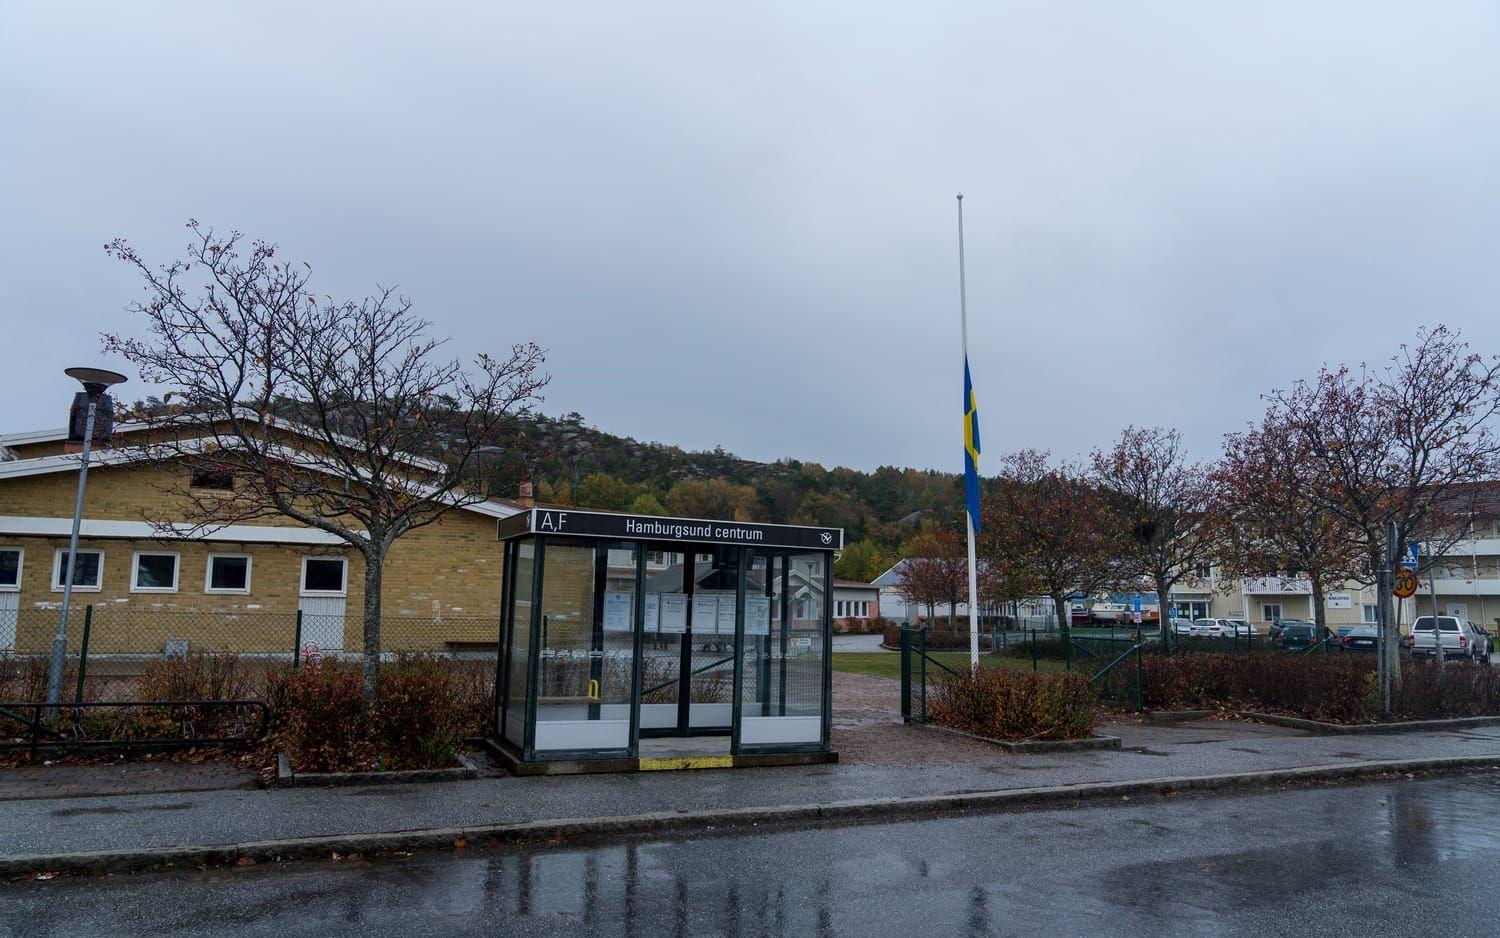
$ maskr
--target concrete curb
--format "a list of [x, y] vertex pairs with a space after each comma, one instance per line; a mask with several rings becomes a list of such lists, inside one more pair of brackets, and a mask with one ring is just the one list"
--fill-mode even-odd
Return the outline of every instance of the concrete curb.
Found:
[[445, 849], [474, 844], [514, 844], [563, 838], [630, 836], [668, 832], [829, 821], [888, 821], [964, 812], [996, 812], [1027, 806], [1228, 788], [1254, 788], [1301, 782], [1359, 778], [1401, 773], [1500, 768], [1500, 753], [1490, 755], [1341, 763], [1250, 772], [954, 793], [914, 798], [859, 799], [817, 804], [767, 806], [590, 818], [555, 819], [500, 824], [296, 838], [240, 843], [0, 856], [0, 877], [36, 872], [91, 871], [117, 872], [324, 857], [339, 854]]
[[1500, 716], [1489, 716], [1381, 723], [1357, 724], [1336, 724], [1289, 716], [1251, 711], [1238, 711], [1239, 716], [1259, 722], [1299, 729], [1318, 735], [1383, 734], [1453, 730], [1500, 725]]
[[1096, 735], [1081, 739], [1067, 740], [1039, 740], [1015, 741], [993, 738], [937, 724], [912, 723], [912, 725], [985, 743], [1007, 751], [1022, 753], [1044, 753], [1101, 750], [1119, 750], [1123, 741], [1119, 737]]
[[363, 772], [294, 773], [286, 753], [277, 753], [277, 787], [334, 787], [458, 781], [476, 779], [479, 773], [477, 766], [461, 752], [454, 755], [458, 765], [450, 768]]
[[1191, 710], [1169, 711], [1147, 711], [1144, 715], [1144, 719], [1148, 722], [1158, 723], [1163, 722], [1176, 722], [1200, 720], [1214, 715], [1218, 711], [1203, 709], [1193, 709]]

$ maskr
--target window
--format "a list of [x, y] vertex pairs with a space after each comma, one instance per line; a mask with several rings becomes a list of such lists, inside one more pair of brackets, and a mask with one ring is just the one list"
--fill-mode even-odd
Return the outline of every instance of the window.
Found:
[[1282, 617], [1282, 607], [1280, 603], [1262, 602], [1261, 607], [1263, 621], [1274, 621]]
[[1362, 621], [1366, 624], [1377, 624], [1378, 620], [1378, 607], [1374, 604], [1362, 604]]
[[19, 548], [0, 548], [0, 591], [13, 591], [19, 588], [23, 551]]
[[346, 558], [303, 557], [301, 593], [306, 594], [345, 594]]
[[133, 557], [131, 581], [131, 592], [157, 593], [162, 592], [176, 592], [178, 585], [178, 553], [136, 552]]
[[1194, 575], [1197, 579], [1206, 580], [1210, 578], [1211, 574], [1211, 565], [1207, 563], [1200, 563], [1195, 566]]
[[[73, 590], [90, 591], [100, 591], [103, 551], [79, 549], [76, 554], [76, 570], [72, 578]], [[59, 548], [55, 553], [53, 583], [52, 590], [58, 592], [63, 591], [67, 576], [68, 552], [67, 548]]]
[[190, 481], [190, 486], [194, 488], [209, 489], [225, 491], [232, 491], [234, 487], [232, 473], [228, 468], [206, 467], [199, 467], [192, 470]]
[[205, 593], [248, 593], [250, 586], [251, 558], [247, 555], [210, 555], [208, 559], [205, 586]]

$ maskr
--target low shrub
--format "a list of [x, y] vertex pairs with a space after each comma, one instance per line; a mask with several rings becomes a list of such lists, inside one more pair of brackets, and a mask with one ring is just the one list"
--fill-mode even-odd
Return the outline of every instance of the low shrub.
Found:
[[482, 662], [466, 662], [452, 665], [457, 708], [461, 719], [463, 736], [482, 736], [493, 732], [496, 679], [496, 669], [493, 664]]
[[[1143, 704], [1150, 709], [1234, 708], [1284, 713], [1327, 722], [1353, 723], [1374, 721], [1381, 716], [1374, 659], [1354, 655], [1229, 654], [1178, 653], [1170, 656], [1153, 654], [1144, 657]], [[1431, 662], [1405, 661], [1401, 686], [1393, 693], [1392, 710], [1396, 719], [1425, 719], [1500, 714], [1500, 670], [1472, 665], [1449, 666], [1440, 674]]]
[[325, 659], [320, 665], [297, 668], [289, 674], [282, 689], [283, 702], [278, 737], [297, 770], [306, 772], [362, 771], [378, 767], [378, 750], [372, 738], [370, 717], [362, 691], [362, 670], [357, 664]]
[[488, 733], [493, 703], [493, 670], [478, 662], [460, 664], [431, 656], [410, 655], [383, 666], [373, 705], [363, 697], [363, 671], [359, 663], [326, 659], [318, 665], [264, 668], [260, 680], [261, 697], [271, 709], [273, 743], [288, 754], [297, 772], [323, 772], [444, 768], [450, 766], [465, 736]]
[[448, 767], [464, 736], [464, 719], [453, 671], [446, 663], [428, 657], [410, 656], [382, 668], [378, 686], [377, 701], [370, 713], [372, 740], [380, 754], [382, 767], [389, 769], [418, 769]]
[[943, 678], [928, 695], [927, 716], [933, 722], [983, 736], [1006, 740], [1064, 740], [1090, 737], [1095, 723], [1097, 702], [1086, 677], [1076, 673], [1043, 671], [1034, 672], [1013, 668], [980, 668], [976, 674], [965, 672]]
[[169, 657], [151, 661], [137, 680], [137, 693], [140, 700], [212, 700], [245, 699], [251, 691], [249, 674], [237, 655], [229, 653], [195, 653], [180, 657]]

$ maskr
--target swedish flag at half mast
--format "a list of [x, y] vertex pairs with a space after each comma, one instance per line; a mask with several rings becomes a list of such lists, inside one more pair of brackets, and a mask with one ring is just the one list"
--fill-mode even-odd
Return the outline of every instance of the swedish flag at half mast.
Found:
[[968, 363], [965, 355], [964, 368], [964, 466], [966, 503], [973, 530], [977, 534], [980, 529], [980, 503], [978, 473], [978, 462], [981, 449], [976, 397], [973, 390]]

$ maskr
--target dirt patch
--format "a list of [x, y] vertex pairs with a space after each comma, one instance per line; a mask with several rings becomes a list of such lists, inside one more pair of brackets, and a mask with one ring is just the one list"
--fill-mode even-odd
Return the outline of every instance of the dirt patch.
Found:
[[832, 706], [835, 725], [862, 725], [870, 723], [900, 722], [900, 681], [888, 678], [834, 671], [832, 677]]
[[1011, 762], [1015, 757], [985, 743], [954, 735], [932, 732], [918, 726], [909, 726], [898, 723], [883, 723], [834, 728], [832, 743], [842, 763], [852, 763], [920, 766], [947, 763], [976, 767]]
[[0, 770], [0, 801], [8, 800], [195, 791], [256, 787], [255, 769], [230, 760], [213, 760], [195, 763], [161, 761], [15, 766]]

